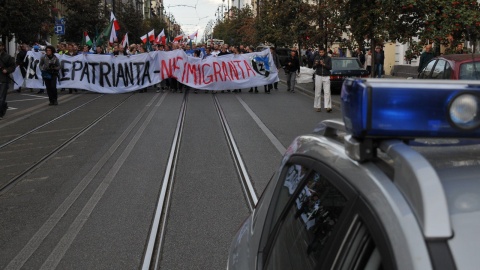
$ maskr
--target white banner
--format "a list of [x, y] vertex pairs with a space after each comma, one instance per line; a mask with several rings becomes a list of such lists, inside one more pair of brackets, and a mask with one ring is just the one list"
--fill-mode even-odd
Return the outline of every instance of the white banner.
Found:
[[[175, 78], [180, 82], [193, 88], [205, 90], [229, 90], [247, 88], [269, 84], [278, 81], [278, 71], [274, 65], [269, 49], [260, 52], [236, 55], [232, 54], [216, 57], [209, 57], [202, 59], [188, 56], [181, 49], [167, 52], [158, 51], [129, 56], [120, 56], [89, 54], [83, 54], [75, 56], [55, 55], [60, 59], [61, 67], [57, 84], [57, 88], [67, 88], [82, 89], [102, 93], [123, 93], [137, 90], [151, 86], [158, 83], [167, 78]], [[25, 86], [29, 88], [41, 89], [45, 88], [39, 67], [39, 62], [44, 53], [31, 51], [26, 54], [30, 62], [25, 81]]]

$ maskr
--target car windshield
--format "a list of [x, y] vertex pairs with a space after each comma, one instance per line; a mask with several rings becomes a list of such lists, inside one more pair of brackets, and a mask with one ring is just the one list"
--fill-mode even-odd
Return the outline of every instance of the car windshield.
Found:
[[355, 59], [332, 59], [332, 69], [339, 70], [348, 70], [357, 69], [361, 68], [358, 61]]
[[468, 62], [470, 63], [465, 63], [460, 66], [459, 79], [462, 80], [480, 80], [480, 62]]

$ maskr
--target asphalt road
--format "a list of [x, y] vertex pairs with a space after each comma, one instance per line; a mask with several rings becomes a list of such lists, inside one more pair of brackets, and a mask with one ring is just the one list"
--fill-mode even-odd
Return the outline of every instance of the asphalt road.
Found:
[[[12, 108], [0, 123], [0, 144], [4, 144], [21, 135], [57, 117], [61, 118], [0, 149], [0, 184], [7, 182], [30, 167], [35, 166], [0, 194], [0, 269], [136, 269], [141, 265], [157, 199], [163, 179], [181, 104], [184, 94], [176, 93], [156, 93], [151, 88], [147, 93], [104, 95], [84, 92], [60, 95], [60, 106], [48, 106], [45, 97], [27, 92], [8, 94], [8, 100]], [[160, 265], [161, 269], [225, 269], [229, 245], [235, 232], [248, 214], [249, 210], [214, 106], [212, 94], [189, 92], [183, 135], [181, 140]], [[310, 132], [321, 120], [341, 117], [338, 105], [338, 96], [334, 96], [334, 111], [318, 113], [313, 110], [313, 99], [307, 85], [300, 85], [296, 94], [286, 92], [286, 85], [280, 82], [278, 90], [266, 95], [259, 86], [260, 93], [216, 93], [218, 100], [223, 109], [258, 196], [261, 194], [281, 160], [282, 153], [296, 136]], [[38, 164], [36, 160], [55, 149], [55, 153]]]

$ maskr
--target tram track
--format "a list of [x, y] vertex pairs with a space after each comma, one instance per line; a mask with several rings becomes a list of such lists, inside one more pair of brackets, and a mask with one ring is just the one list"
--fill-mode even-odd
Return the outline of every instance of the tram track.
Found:
[[[176, 129], [172, 143], [161, 189], [159, 194], [156, 208], [144, 254], [141, 269], [145, 270], [154, 269], [159, 269], [163, 250], [163, 243], [165, 236], [169, 212], [170, 202], [175, 179], [175, 175], [184, 125], [188, 102], [188, 91], [184, 94], [184, 98], [178, 118]], [[244, 196], [249, 209], [253, 211], [258, 199], [244, 162], [229, 126], [225, 115], [216, 95], [212, 95], [214, 105], [220, 121], [230, 153], [234, 162], [235, 170], [240, 180]]]
[[[66, 147], [113, 112], [130, 98], [134, 94], [130, 94], [120, 101], [107, 111], [92, 121], [88, 123], [81, 129], [46, 154], [40, 157], [29, 166], [5, 182], [0, 185], [0, 196], [9, 191], [17, 182], [40, 166]], [[82, 108], [104, 96], [103, 94], [78, 106], [49, 121], [30, 130], [0, 145], [0, 150], [12, 145], [13, 144], [43, 128], [50, 125]]]

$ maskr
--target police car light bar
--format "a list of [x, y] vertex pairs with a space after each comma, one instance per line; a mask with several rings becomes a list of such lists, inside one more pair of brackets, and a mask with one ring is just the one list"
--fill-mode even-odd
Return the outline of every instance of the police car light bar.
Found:
[[402, 138], [406, 139], [422, 137], [442, 137], [480, 138], [480, 81], [407, 80], [371, 79], [348, 79], [343, 83], [341, 95], [343, 118], [347, 131], [357, 138]]

